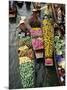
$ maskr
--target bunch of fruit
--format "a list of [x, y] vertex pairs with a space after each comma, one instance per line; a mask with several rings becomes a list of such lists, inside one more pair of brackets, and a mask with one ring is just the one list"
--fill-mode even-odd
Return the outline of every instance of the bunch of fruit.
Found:
[[25, 56], [21, 57], [19, 57], [19, 64], [23, 64], [27, 62], [31, 62], [31, 59], [29, 57]]
[[42, 27], [43, 32], [43, 36], [45, 49], [45, 57], [52, 57], [53, 55], [53, 50], [54, 40], [54, 36], [53, 27], [50, 21], [50, 20], [45, 19], [44, 21], [43, 19], [43, 29]]
[[19, 47], [18, 51], [18, 55], [19, 57], [23, 57], [27, 52], [29, 48], [25, 45], [26, 46]]
[[30, 49], [31, 45], [31, 37], [27, 36], [25, 37], [24, 37], [20, 39], [19, 38], [17, 42], [18, 46], [22, 46], [27, 45]]
[[27, 56], [28, 57], [32, 60], [34, 57], [33, 58], [33, 53], [32, 49], [30, 49], [25, 45], [26, 46], [19, 47], [18, 52], [18, 56], [20, 57]]

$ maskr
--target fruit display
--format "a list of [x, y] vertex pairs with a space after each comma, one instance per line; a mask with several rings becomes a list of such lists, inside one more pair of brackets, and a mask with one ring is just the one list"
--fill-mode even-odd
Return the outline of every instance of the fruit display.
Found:
[[54, 39], [55, 41], [55, 50], [57, 55], [64, 55], [64, 48], [65, 44], [63, 39], [59, 36], [58, 35], [54, 37], [56, 38]]
[[53, 59], [54, 45], [54, 28], [52, 24], [52, 18], [53, 20], [52, 15], [52, 6], [49, 4], [45, 4], [44, 8], [43, 17], [42, 25], [43, 35], [44, 48], [45, 58], [45, 65], [48, 66], [53, 66]]
[[[20, 74], [21, 84], [23, 88], [29, 88], [30, 86], [30, 88], [34, 87], [34, 58], [32, 46], [31, 37], [29, 33], [29, 32], [26, 31], [24, 32], [18, 29], [17, 35], [17, 39], [18, 53], [19, 67]], [[19, 33], [19, 31], [20, 31], [20, 32]]]
[[43, 45], [43, 39], [39, 37], [37, 38], [33, 38], [32, 41], [32, 45], [34, 50], [43, 49], [44, 48]]
[[31, 37], [29, 36], [25, 36], [27, 37], [24, 37], [20, 39], [17, 40], [18, 47], [19, 46], [24, 46], [25, 45], [29, 47], [30, 49], [31, 45]]
[[24, 59], [25, 60], [26, 58], [26, 61], [22, 63], [20, 63], [19, 68], [21, 79], [21, 83], [23, 88], [33, 88], [34, 86], [34, 62], [32, 60], [32, 63], [29, 59], [29, 58], [24, 57], [19, 59], [23, 60]]
[[[30, 88], [48, 87], [63, 86], [65, 85], [65, 64], [65, 5], [63, 4], [52, 3], [42, 2], [43, 3], [37, 2], [31, 2], [25, 1], [21, 2], [15, 1], [9, 1], [9, 17], [10, 21], [9, 26], [9, 47], [10, 48], [9, 53], [9, 65], [10, 63], [9, 72], [9, 76], [10, 74], [9, 81], [9, 89]], [[17, 21], [13, 23], [11, 22], [16, 21], [12, 19], [15, 18], [16, 20]], [[16, 15], [17, 13], [17, 17], [16, 19]], [[13, 14], [14, 12], [14, 16]], [[17, 7], [14, 7], [15, 6]]]
[[[34, 62], [33, 58], [34, 60], [33, 55], [32, 49], [30, 49], [26, 46], [22, 47], [21, 46], [18, 50], [22, 53], [21, 54], [19, 57], [19, 69], [20, 73], [21, 83], [24, 89], [25, 88], [29, 88], [30, 86], [30, 88], [33, 87], [34, 87]], [[25, 55], [24, 56], [24, 54], [25, 54]]]
[[35, 29], [35, 27], [30, 30], [30, 31], [32, 39], [32, 46], [34, 53], [36, 61], [38, 60], [36, 59], [42, 59], [44, 54], [43, 51], [44, 47], [43, 42], [43, 36], [42, 38], [43, 35], [41, 27], [36, 27]]
[[55, 55], [56, 53], [55, 58], [59, 66], [62, 66], [60, 67], [65, 68], [65, 59], [64, 61], [65, 55], [65, 51], [64, 53], [65, 47], [65, 41], [63, 37], [61, 39], [61, 33], [60, 30], [57, 34], [57, 36], [56, 34], [54, 38], [55, 46]]
[[18, 52], [18, 56], [21, 57], [25, 56], [27, 53], [29, 49], [26, 45], [25, 46], [19, 47]]
[[32, 60], [34, 58], [33, 55], [33, 50], [28, 48], [26, 45], [25, 46], [19, 47], [18, 52], [18, 56], [21, 57], [26, 56], [30, 58]]
[[32, 28], [30, 31], [32, 37], [42, 36], [42, 29], [40, 28]]
[[21, 57], [19, 57], [19, 64], [22, 64], [27, 62], [31, 62], [31, 59], [29, 57], [25, 56]]
[[44, 19], [43, 22], [43, 28], [42, 26], [43, 33], [44, 45], [45, 53], [45, 57], [52, 57], [53, 55], [54, 42], [54, 30], [52, 25], [50, 21], [51, 20]]
[[[64, 32], [65, 32], [63, 28], [65, 26], [61, 25], [63, 26], [57, 25], [60, 27], [55, 27], [58, 29], [55, 29], [54, 43], [55, 53], [55, 58], [57, 65], [58, 76], [60, 81], [61, 85], [65, 85], [65, 39]], [[62, 29], [61, 30], [61, 28], [62, 28]]]

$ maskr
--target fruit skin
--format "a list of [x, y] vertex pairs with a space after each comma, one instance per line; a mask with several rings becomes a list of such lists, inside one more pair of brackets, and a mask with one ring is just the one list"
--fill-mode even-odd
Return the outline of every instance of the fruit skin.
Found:
[[43, 22], [43, 28], [42, 26], [43, 34], [44, 43], [45, 53], [45, 57], [52, 57], [53, 56], [53, 52], [54, 46], [53, 47], [54, 43], [54, 30], [50, 20], [46, 19], [44, 19]]

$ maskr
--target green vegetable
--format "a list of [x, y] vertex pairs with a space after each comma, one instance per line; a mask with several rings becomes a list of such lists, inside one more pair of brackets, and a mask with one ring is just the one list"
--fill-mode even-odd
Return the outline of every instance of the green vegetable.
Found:
[[18, 37], [17, 42], [18, 40], [18, 45], [21, 46], [28, 45], [26, 46], [31, 47], [31, 37], [27, 36], [25, 37], [24, 37], [20, 39]]
[[54, 40], [55, 44], [55, 48], [57, 56], [58, 55], [64, 55], [65, 49], [64, 50], [65, 43], [63, 39], [62, 39], [60, 35], [56, 35], [58, 36], [55, 36]]
[[33, 62], [28, 62], [20, 65], [19, 67], [21, 79], [21, 83], [24, 89], [25, 88], [30, 88], [34, 87], [34, 62], [32, 61]]

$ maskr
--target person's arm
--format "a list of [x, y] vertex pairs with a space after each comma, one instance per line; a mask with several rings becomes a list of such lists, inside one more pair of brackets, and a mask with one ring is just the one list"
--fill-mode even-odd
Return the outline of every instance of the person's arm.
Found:
[[33, 27], [30, 26], [30, 19], [31, 18], [27, 19], [25, 23], [28, 30], [29, 30]]

